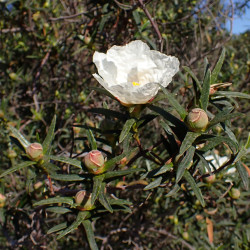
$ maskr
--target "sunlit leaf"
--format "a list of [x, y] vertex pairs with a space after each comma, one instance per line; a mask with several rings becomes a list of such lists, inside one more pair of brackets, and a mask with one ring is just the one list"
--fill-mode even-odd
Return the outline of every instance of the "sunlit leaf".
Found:
[[61, 207], [48, 207], [47, 209], [46, 207], [46, 212], [50, 212], [60, 214], [65, 214], [71, 212], [72, 212], [69, 208]]
[[86, 129], [86, 133], [88, 140], [89, 144], [90, 143], [92, 151], [93, 150], [97, 150], [97, 144], [94, 136], [91, 130], [89, 128], [87, 131]]
[[82, 223], [85, 229], [85, 230], [87, 237], [91, 250], [98, 250], [98, 247], [96, 243], [93, 230], [91, 222], [88, 220], [84, 220]]
[[135, 124], [136, 120], [132, 118], [132, 119], [127, 120], [123, 127], [122, 131], [119, 138], [119, 143], [120, 143], [126, 138], [130, 131], [133, 125]]
[[249, 186], [249, 178], [248, 173], [244, 166], [242, 165], [240, 161], [237, 161], [235, 165], [238, 172], [241, 178], [243, 185], [246, 190], [248, 190]]
[[204, 81], [202, 87], [200, 100], [201, 108], [206, 111], [207, 111], [207, 108], [209, 100], [210, 85], [211, 77], [211, 73], [210, 69], [208, 69], [205, 75]]
[[159, 177], [155, 180], [149, 184], [143, 189], [145, 190], [149, 190], [157, 187], [161, 184], [162, 178], [161, 176]]
[[57, 232], [66, 228], [67, 226], [67, 222], [63, 222], [63, 223], [57, 225], [53, 227], [47, 231], [47, 234], [51, 234], [52, 233]]
[[81, 161], [74, 159], [61, 156], [57, 156], [49, 155], [49, 157], [48, 155], [49, 159], [56, 161], [58, 161], [64, 163], [69, 164], [71, 165], [79, 168], [82, 169], [81, 162]]
[[224, 47], [221, 53], [220, 57], [217, 63], [212, 72], [211, 77], [211, 84], [217, 83], [216, 82], [217, 78], [219, 73], [220, 73], [221, 69], [222, 66], [225, 58], [225, 49]]
[[100, 191], [103, 180], [104, 179], [104, 175], [97, 175], [99, 176], [95, 176], [93, 179], [93, 191], [91, 197], [91, 204], [94, 204], [96, 199], [97, 199], [98, 195]]
[[99, 200], [102, 205], [111, 213], [113, 213], [113, 210], [109, 202], [109, 201], [106, 196], [107, 196], [105, 192], [105, 183], [102, 183], [101, 186], [99, 196]]
[[10, 135], [14, 137], [20, 142], [24, 149], [28, 147], [30, 144], [30, 142], [26, 140], [24, 136], [15, 128], [11, 126], [9, 126], [9, 128], [12, 134]]
[[64, 203], [69, 205], [73, 205], [74, 203], [73, 198], [67, 197], [52, 197], [54, 198], [50, 198], [39, 201], [34, 203], [33, 206], [49, 205], [51, 204], [60, 203]]

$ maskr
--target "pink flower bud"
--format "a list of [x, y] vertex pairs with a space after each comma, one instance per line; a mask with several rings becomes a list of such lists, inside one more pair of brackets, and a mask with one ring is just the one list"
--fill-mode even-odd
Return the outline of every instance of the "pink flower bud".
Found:
[[205, 111], [199, 108], [196, 108], [192, 110], [191, 111], [188, 115], [186, 119], [187, 123], [188, 126], [190, 130], [196, 132], [200, 132], [205, 130], [208, 124], [208, 117]]
[[4, 195], [0, 193], [0, 208], [4, 207], [6, 199], [6, 195], [5, 197]]
[[95, 206], [91, 204], [91, 194], [86, 194], [88, 193], [84, 190], [82, 190], [78, 192], [75, 197], [75, 201], [78, 206], [77, 207], [78, 209], [83, 211], [86, 210], [90, 210], [95, 208]]
[[205, 181], [208, 183], [214, 183], [216, 179], [216, 176], [215, 175], [211, 175], [207, 177], [205, 177]]
[[104, 171], [104, 163], [105, 161], [103, 156], [101, 152], [97, 150], [92, 150], [85, 156], [84, 161], [85, 165], [88, 169], [90, 173], [97, 174], [103, 173]]
[[34, 143], [30, 144], [26, 149], [26, 152], [29, 158], [32, 160], [36, 161], [40, 160], [43, 156], [43, 148], [41, 144], [39, 143]]

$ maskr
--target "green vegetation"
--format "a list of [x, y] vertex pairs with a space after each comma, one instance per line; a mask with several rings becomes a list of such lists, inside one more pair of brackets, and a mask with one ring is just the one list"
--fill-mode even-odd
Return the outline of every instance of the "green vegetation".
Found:
[[[236, 36], [225, 29], [225, 21], [249, 7], [247, 1], [235, 1], [234, 8], [220, 0], [210, 1], [171, 0], [135, 1], [46, 0], [40, 1], [28, 0], [1, 0], [0, 5], [0, 211], [0, 248], [7, 249], [210, 249], [248, 249], [250, 240], [249, 219], [249, 149], [250, 145], [249, 124], [249, 74], [250, 70], [249, 47], [249, 32]], [[180, 62], [180, 70], [166, 89], [161, 86], [158, 95], [149, 103], [137, 105], [124, 106], [98, 83], [92, 75], [97, 71], [92, 59], [95, 50], [104, 53], [113, 45], [124, 45], [134, 40], [143, 40], [153, 49], [178, 58]], [[199, 114], [190, 115], [190, 110], [202, 108], [202, 117], [206, 118], [205, 122], [200, 120]]]

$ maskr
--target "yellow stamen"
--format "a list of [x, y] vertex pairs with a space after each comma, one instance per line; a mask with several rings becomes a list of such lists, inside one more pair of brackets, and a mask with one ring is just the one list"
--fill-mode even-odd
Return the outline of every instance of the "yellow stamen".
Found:
[[139, 86], [141, 84], [137, 82], [133, 82], [131, 83], [135, 86]]

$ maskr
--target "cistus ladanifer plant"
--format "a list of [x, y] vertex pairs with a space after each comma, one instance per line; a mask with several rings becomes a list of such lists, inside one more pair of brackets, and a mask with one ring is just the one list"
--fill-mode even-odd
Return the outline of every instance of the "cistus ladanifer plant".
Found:
[[[1, 173], [0, 178], [6, 178], [15, 171], [30, 172], [29, 181], [26, 192], [34, 194], [32, 200], [33, 211], [43, 211], [51, 218], [61, 218], [46, 233], [55, 234], [58, 240], [77, 230], [84, 228], [91, 249], [98, 249], [99, 242], [95, 238], [93, 224], [110, 213], [133, 213], [135, 200], [128, 200], [121, 192], [139, 189], [148, 194], [161, 191], [167, 202], [173, 202], [182, 191], [199, 211], [212, 209], [215, 201], [209, 198], [209, 187], [216, 186], [216, 175], [231, 184], [222, 196], [217, 196], [218, 202], [226, 196], [232, 198], [234, 203], [240, 196], [240, 188], [249, 189], [249, 169], [242, 161], [249, 150], [250, 138], [244, 145], [240, 145], [230, 127], [230, 121], [243, 115], [235, 112], [231, 103], [238, 92], [218, 91], [219, 74], [225, 57], [224, 48], [213, 70], [206, 60], [203, 78], [199, 80], [189, 67], [183, 66], [180, 70], [190, 84], [190, 90], [193, 96], [189, 103], [179, 103], [174, 95], [166, 88], [179, 70], [179, 60], [175, 57], [165, 55], [148, 47], [144, 42], [136, 40], [124, 46], [114, 46], [105, 53], [95, 52], [93, 59], [99, 73], [93, 75], [104, 88], [94, 88], [118, 103], [118, 110], [111, 110], [106, 102], [102, 108], [89, 108], [87, 112], [105, 117], [99, 127], [74, 123], [73, 128], [81, 128], [84, 132], [84, 137], [75, 137], [74, 142], [81, 140], [85, 146], [80, 154], [72, 151], [68, 154], [57, 155], [52, 147], [56, 129], [56, 116], [52, 121], [44, 140], [31, 143], [14, 126], [9, 126], [10, 136], [23, 150], [21, 163], [14, 163], [12, 167]], [[209, 243], [213, 244], [212, 230], [212, 220], [207, 217], [206, 221]], [[237, 171], [242, 183], [234, 183], [229, 171], [233, 169]], [[189, 241], [191, 236], [187, 228], [181, 233], [184, 240]], [[179, 224], [178, 216], [168, 217], [175, 225]], [[160, 100], [165, 100], [171, 108], [162, 105]], [[9, 202], [2, 198], [1, 207]], [[197, 221], [203, 220], [202, 215], [197, 214]], [[37, 196], [37, 190], [42, 186], [43, 190]], [[151, 132], [145, 135], [146, 128]], [[227, 175], [227, 180], [220, 174]], [[214, 128], [220, 128], [220, 133]], [[226, 160], [221, 162], [222, 156]], [[30, 189], [32, 183], [36, 184]]]

